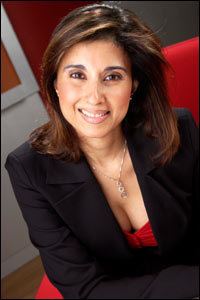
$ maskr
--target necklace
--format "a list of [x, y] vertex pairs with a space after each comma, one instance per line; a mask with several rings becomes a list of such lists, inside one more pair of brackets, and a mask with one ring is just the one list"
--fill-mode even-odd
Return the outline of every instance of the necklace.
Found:
[[126, 144], [127, 142], [125, 139], [123, 154], [120, 166], [120, 169], [118, 179], [116, 179], [112, 177], [106, 175], [100, 171], [95, 168], [97, 167], [92, 166], [93, 169], [100, 173], [104, 176], [110, 179], [111, 180], [116, 182], [117, 189], [120, 193], [122, 198], [127, 198], [128, 195], [122, 182], [120, 179], [122, 167], [124, 160], [125, 152], [126, 148]]

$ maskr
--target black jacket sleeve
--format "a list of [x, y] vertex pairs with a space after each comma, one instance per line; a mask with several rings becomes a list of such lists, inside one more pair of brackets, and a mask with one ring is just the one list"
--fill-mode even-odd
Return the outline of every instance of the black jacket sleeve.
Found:
[[199, 129], [191, 113], [187, 108], [186, 111], [185, 118], [187, 118], [187, 127], [189, 135], [193, 153], [190, 154], [194, 157], [194, 161], [193, 184], [193, 194], [192, 201], [193, 199], [192, 208], [193, 212], [192, 217], [192, 223], [191, 227], [193, 231], [190, 234], [191, 237], [195, 237], [191, 242], [192, 247], [193, 249], [193, 253], [192, 253], [194, 261], [199, 261], [199, 253], [200, 249], [199, 244], [199, 238], [200, 234], [199, 213], [200, 188], [199, 183]]
[[15, 155], [11, 154], [8, 157], [5, 165], [10, 177], [11, 182], [15, 195], [24, 218], [27, 224], [30, 238], [34, 246], [39, 250], [46, 274], [54, 286], [58, 289], [65, 299], [130, 299], [137, 298], [155, 277], [152, 275], [147, 275], [137, 278], [132, 278], [128, 277], [116, 280], [109, 277], [104, 271], [94, 256], [91, 255], [84, 246], [74, 235], [58, 215], [47, 200], [34, 188], [23, 167], [23, 165]]

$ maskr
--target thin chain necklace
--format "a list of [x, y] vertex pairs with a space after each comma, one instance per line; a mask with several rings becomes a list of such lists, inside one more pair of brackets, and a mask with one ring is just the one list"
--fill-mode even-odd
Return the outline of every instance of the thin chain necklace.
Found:
[[122, 167], [124, 160], [125, 153], [126, 147], [127, 142], [125, 138], [125, 140], [123, 154], [120, 166], [120, 169], [118, 179], [116, 179], [112, 177], [106, 175], [100, 171], [95, 168], [97, 167], [92, 166], [93, 169], [100, 173], [104, 176], [110, 179], [111, 180], [116, 182], [117, 189], [120, 193], [122, 198], [127, 198], [128, 195], [122, 182], [120, 179]]

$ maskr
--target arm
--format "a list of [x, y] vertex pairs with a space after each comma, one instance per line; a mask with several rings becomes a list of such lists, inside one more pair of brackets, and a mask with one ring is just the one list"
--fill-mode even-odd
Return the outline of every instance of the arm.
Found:
[[130, 299], [137, 298], [154, 279], [155, 275], [146, 275], [141, 277], [114, 279], [110, 278], [104, 271], [96, 259], [74, 235], [56, 212], [49, 202], [34, 188], [23, 167], [23, 165], [17, 157], [10, 153], [7, 159], [5, 167], [8, 171], [13, 189], [20, 208], [28, 227], [30, 239], [34, 246], [39, 250], [46, 274], [52, 283], [61, 293], [65, 299]]
[[192, 207], [193, 209], [191, 232], [190, 236], [194, 238], [191, 242], [193, 251], [192, 253], [193, 259], [195, 261], [199, 261], [199, 239], [196, 237], [199, 237], [200, 233], [199, 228], [199, 196], [200, 198], [199, 191], [199, 130], [190, 111], [186, 109], [187, 122], [187, 126], [188, 132], [190, 138], [191, 146], [193, 153], [190, 154], [194, 156], [194, 161], [193, 182], [193, 194], [192, 201], [193, 199]]

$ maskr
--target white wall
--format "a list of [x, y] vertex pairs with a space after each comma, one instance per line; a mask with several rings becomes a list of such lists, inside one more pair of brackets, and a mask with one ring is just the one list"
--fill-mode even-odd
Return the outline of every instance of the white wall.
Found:
[[28, 236], [28, 232], [26, 224], [23, 218], [14, 195], [8, 175], [8, 174], [4, 166], [7, 155], [13, 150], [25, 141], [32, 130], [47, 122], [49, 118], [39, 94], [35, 92], [34, 94], [2, 111], [1, 116], [1, 137], [2, 135], [1, 144], [2, 148], [1, 159], [1, 188], [1, 196], [2, 200], [1, 207], [1, 272], [1, 278], [2, 278], [17, 269], [28, 261], [32, 259], [39, 254], [38, 250], [32, 245]]

